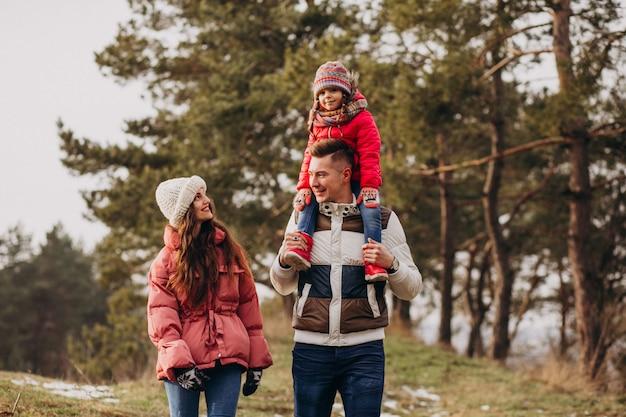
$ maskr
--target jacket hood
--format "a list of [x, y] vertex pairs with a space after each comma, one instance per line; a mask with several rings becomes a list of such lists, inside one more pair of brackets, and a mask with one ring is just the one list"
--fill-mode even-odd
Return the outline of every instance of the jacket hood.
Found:
[[366, 99], [366, 98], [359, 89], [357, 89], [354, 94], [353, 100], [355, 101], [358, 100], [362, 99]]

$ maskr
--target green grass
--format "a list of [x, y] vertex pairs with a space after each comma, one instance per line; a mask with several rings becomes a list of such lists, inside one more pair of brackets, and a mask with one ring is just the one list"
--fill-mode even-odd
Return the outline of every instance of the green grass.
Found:
[[[552, 388], [521, 373], [517, 373], [486, 360], [472, 360], [432, 347], [425, 346], [394, 328], [388, 330], [385, 345], [387, 359], [386, 368], [385, 401], [395, 401], [396, 408], [383, 407], [384, 412], [400, 416], [513, 416], [584, 416], [611, 417], [626, 416], [626, 395], [621, 398], [589, 392], [567, 392]], [[48, 393], [40, 387], [16, 386], [10, 379], [22, 379], [26, 374], [0, 372], [0, 412], [9, 411], [18, 393], [22, 392], [16, 415], [22, 417], [63, 417], [68, 416], [95, 417], [168, 417], [167, 401], [161, 384], [152, 377], [113, 386], [115, 396], [121, 401], [117, 404], [107, 404], [94, 400], [85, 401], [69, 399]], [[291, 369], [292, 332], [288, 319], [282, 317], [279, 303], [271, 302], [263, 306], [266, 329], [275, 364], [264, 375], [261, 388], [254, 396], [240, 398], [238, 417], [293, 416]], [[408, 389], [424, 388], [441, 398], [436, 402], [418, 399], [409, 394]], [[46, 378], [28, 375], [42, 383]]]

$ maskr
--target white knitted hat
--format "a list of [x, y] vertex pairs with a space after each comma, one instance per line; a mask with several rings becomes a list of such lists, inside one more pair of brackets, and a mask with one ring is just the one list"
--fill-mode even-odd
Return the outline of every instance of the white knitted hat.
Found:
[[181, 222], [194, 199], [197, 192], [201, 189], [206, 190], [206, 182], [200, 177], [195, 175], [190, 177], [183, 177], [170, 179], [160, 183], [157, 188], [155, 193], [158, 206], [171, 225], [177, 228]]

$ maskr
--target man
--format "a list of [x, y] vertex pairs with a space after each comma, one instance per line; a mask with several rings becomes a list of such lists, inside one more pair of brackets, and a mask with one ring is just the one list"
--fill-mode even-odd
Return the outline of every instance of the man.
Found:
[[401, 225], [395, 213], [382, 207], [382, 244], [372, 241], [363, 245], [363, 226], [350, 185], [354, 155], [350, 148], [339, 140], [327, 139], [311, 147], [310, 186], [319, 204], [310, 268], [305, 271], [298, 271], [284, 262], [283, 255], [286, 251], [305, 248], [306, 244], [296, 232], [295, 212], [290, 218], [281, 249], [271, 268], [270, 275], [272, 283], [280, 294], [287, 295], [297, 290], [298, 297], [294, 309], [292, 324], [295, 329], [292, 370], [294, 383], [295, 417], [311, 417], [330, 416], [337, 390], [342, 397], [346, 417], [380, 416], [384, 379], [384, 327], [388, 324], [387, 307], [384, 296], [387, 281], [366, 282], [363, 262], [370, 262], [387, 269], [389, 289], [400, 299], [409, 300], [417, 295], [422, 285], [421, 275], [414, 263]]

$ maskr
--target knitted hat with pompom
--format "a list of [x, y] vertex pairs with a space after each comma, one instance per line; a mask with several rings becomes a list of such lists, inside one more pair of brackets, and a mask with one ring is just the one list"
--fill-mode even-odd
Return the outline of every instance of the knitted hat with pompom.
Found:
[[356, 87], [354, 84], [355, 79], [354, 75], [350, 73], [345, 66], [338, 61], [329, 61], [321, 65], [318, 69], [317, 69], [312, 87], [314, 97], [317, 97], [322, 89], [329, 88], [337, 88], [344, 92], [347, 96], [351, 96]]

